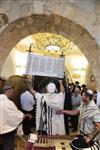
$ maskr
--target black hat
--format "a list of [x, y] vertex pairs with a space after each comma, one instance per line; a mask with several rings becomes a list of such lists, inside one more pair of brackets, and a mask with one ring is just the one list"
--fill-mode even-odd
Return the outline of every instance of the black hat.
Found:
[[75, 84], [80, 84], [79, 81], [76, 81]]

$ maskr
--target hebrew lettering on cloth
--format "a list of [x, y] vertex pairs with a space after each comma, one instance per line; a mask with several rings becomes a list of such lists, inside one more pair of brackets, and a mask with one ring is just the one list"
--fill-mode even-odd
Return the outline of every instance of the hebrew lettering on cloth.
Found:
[[64, 58], [58, 58], [47, 56], [43, 56], [30, 53], [29, 54], [27, 59], [26, 70], [26, 74], [31, 75], [38, 75], [42, 76], [55, 77], [63, 78], [64, 76]]

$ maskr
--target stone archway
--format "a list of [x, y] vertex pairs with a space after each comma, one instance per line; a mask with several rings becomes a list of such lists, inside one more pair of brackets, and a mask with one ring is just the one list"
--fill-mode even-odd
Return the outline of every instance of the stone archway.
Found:
[[100, 64], [99, 56], [100, 54], [100, 50], [97, 44], [96, 43], [95, 39], [91, 36], [89, 32], [79, 25], [74, 23], [73, 21], [69, 20], [68, 19], [54, 14], [50, 15], [46, 15], [40, 14], [42, 15], [32, 15], [28, 17], [22, 18], [19, 19], [14, 22], [10, 23], [6, 29], [1, 33], [0, 38], [0, 70], [1, 70], [6, 59], [6, 58], [13, 47], [22, 39], [32, 34], [34, 34], [40, 32], [50, 32], [54, 33], [59, 34], [69, 39], [75, 43], [80, 49], [87, 58], [94, 74], [97, 82], [97, 88], [100, 89], [100, 84], [99, 80], [100, 68], [99, 64]]

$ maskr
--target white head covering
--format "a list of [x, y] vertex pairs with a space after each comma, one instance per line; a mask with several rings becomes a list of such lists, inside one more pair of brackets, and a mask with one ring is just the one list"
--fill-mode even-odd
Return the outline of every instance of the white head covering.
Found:
[[50, 93], [54, 93], [56, 90], [56, 85], [53, 83], [49, 83], [47, 86], [47, 91]]
[[89, 95], [93, 95], [93, 91], [91, 90], [87, 90], [87, 92]]

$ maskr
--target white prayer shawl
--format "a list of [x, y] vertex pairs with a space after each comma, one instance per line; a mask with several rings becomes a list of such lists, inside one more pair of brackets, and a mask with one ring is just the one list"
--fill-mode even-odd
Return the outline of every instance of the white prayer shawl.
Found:
[[[94, 102], [95, 101], [91, 100], [88, 105], [87, 105], [82, 102], [81, 106], [80, 107], [80, 129], [83, 133], [88, 134], [93, 132], [95, 128], [94, 123], [96, 122], [100, 122], [100, 114], [99, 110], [97, 106]], [[97, 135], [95, 139], [98, 140], [100, 140], [100, 134], [98, 135]]]
[[[63, 109], [64, 101], [64, 94], [60, 92], [61, 93], [57, 93], [49, 94], [51, 93], [44, 94], [36, 93], [35, 96], [37, 100], [37, 104], [36, 119], [36, 130], [40, 129], [39, 128], [40, 119], [41, 113], [41, 97], [42, 99], [42, 103], [45, 102], [46, 102], [47, 106], [47, 122], [51, 122], [51, 125], [52, 133], [48, 133], [48, 134], [57, 135], [55, 134], [61, 135], [65, 135], [64, 117], [64, 115], [62, 114], [60, 115], [56, 114], [56, 111]], [[51, 118], [48, 118], [49, 114], [48, 116], [48, 113], [53, 113], [51, 114]], [[52, 109], [52, 112], [51, 111]]]
[[4, 94], [0, 94], [0, 134], [4, 134], [12, 131], [16, 129], [21, 122], [22, 122], [24, 115], [21, 111], [19, 111], [14, 103], [15, 102], [13, 102], [7, 98], [8, 97]]

